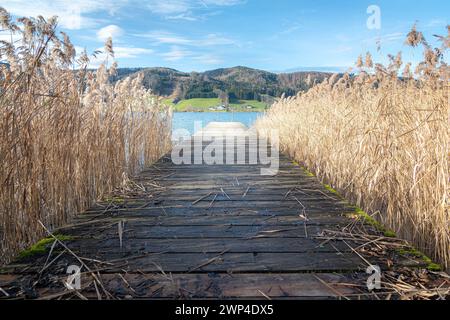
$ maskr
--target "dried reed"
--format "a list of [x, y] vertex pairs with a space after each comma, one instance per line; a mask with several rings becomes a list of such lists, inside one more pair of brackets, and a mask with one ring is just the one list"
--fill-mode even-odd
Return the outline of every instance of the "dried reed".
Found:
[[390, 65], [373, 64], [372, 57], [368, 54], [366, 59], [358, 58], [359, 71], [353, 75], [346, 74], [338, 80], [334, 77], [295, 97], [280, 99], [256, 125], [261, 134], [265, 134], [271, 129], [279, 129], [281, 149], [316, 173], [319, 178], [331, 184], [350, 200], [362, 207], [371, 214], [375, 214], [382, 223], [396, 231], [399, 236], [410, 241], [448, 268], [450, 264], [449, 161], [449, 68], [445, 62], [443, 53], [449, 48], [450, 33], [444, 37], [438, 37], [442, 42], [442, 48], [431, 49], [423, 35], [414, 27], [407, 39], [407, 45], [424, 47], [424, 61], [419, 64], [413, 76], [408, 63], [403, 71], [401, 54], [389, 57]]
[[7, 11], [0, 7], [0, 28], [11, 33], [12, 42], [0, 41], [0, 252], [0, 262], [6, 262], [19, 250], [31, 244], [44, 234], [38, 221], [42, 221], [47, 227], [53, 228], [66, 222], [71, 216], [82, 211], [94, 202], [126, 181], [128, 176], [136, 173], [145, 165], [152, 163], [168, 150], [170, 143], [171, 111], [161, 105], [158, 99], [142, 87], [140, 78], [124, 80], [115, 84], [109, 82], [110, 75], [114, 74], [116, 66], [114, 62], [109, 68], [107, 62], [114, 54], [111, 39], [105, 44], [106, 62], [95, 72], [88, 71], [89, 58], [85, 52], [77, 56], [73, 45], [66, 34], [56, 35], [57, 18], [24, 18], [13, 21]]

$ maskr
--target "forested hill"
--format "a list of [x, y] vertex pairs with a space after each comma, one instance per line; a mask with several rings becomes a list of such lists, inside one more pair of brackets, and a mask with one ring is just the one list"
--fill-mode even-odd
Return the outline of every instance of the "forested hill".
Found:
[[156, 94], [173, 98], [173, 99], [212, 98], [218, 97], [220, 94], [227, 93], [230, 99], [256, 100], [268, 102], [275, 97], [279, 97], [284, 93], [288, 96], [294, 95], [299, 91], [307, 89], [315, 82], [320, 82], [332, 75], [330, 73], [316, 72], [299, 72], [280, 74], [244, 67], [234, 67], [208, 71], [200, 73], [195, 72], [187, 73], [167, 68], [118, 69], [118, 74], [113, 80], [118, 80], [130, 75], [133, 76], [138, 73], [144, 73], [144, 85]]

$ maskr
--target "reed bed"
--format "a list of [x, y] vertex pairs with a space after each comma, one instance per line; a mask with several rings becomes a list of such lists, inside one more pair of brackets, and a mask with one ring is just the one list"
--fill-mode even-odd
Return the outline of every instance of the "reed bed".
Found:
[[126, 182], [129, 177], [167, 152], [170, 146], [171, 111], [141, 85], [142, 78], [126, 79], [115, 84], [110, 83], [109, 79], [115, 72], [117, 65], [112, 63], [114, 54], [111, 38], [105, 45], [106, 61], [95, 71], [88, 71], [89, 58], [85, 52], [77, 55], [69, 37], [63, 33], [57, 33], [57, 18], [23, 18], [13, 22], [7, 11], [0, 7], [0, 29], [11, 34], [11, 42], [0, 41], [0, 242], [0, 263], [6, 263], [20, 250], [28, 246], [44, 235], [44, 228], [37, 222], [41, 221], [50, 229], [59, 226], [78, 213]]
[[389, 65], [374, 64], [371, 55], [357, 58], [357, 72], [352, 74], [336, 75], [306, 92], [290, 98], [282, 98], [255, 124], [260, 133], [265, 134], [272, 128], [280, 131], [280, 148], [317, 175], [323, 181], [330, 184], [344, 196], [355, 203], [403, 238], [407, 239], [448, 269], [450, 265], [449, 163], [449, 68], [444, 60], [444, 54], [449, 47], [450, 39], [450, 26], [446, 37], [439, 37], [443, 47], [432, 49], [422, 34], [414, 27], [408, 35], [407, 44], [414, 47], [423, 47], [424, 59], [413, 72], [410, 64], [404, 64], [400, 53], [396, 56], [389, 56]]

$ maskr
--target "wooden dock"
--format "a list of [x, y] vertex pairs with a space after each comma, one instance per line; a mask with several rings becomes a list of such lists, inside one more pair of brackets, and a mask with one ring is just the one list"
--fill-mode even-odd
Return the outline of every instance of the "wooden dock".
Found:
[[[2, 269], [0, 277], [0, 287], [14, 295], [48, 299], [55, 298], [145, 298], [270, 299], [279, 298], [300, 299], [357, 298], [368, 294], [366, 286], [368, 264], [377, 264], [383, 271], [407, 267], [422, 267], [423, 263], [414, 259], [395, 256], [394, 250], [386, 249], [381, 259], [377, 253], [384, 243], [392, 243], [392, 248], [398, 248], [399, 240], [385, 238], [355, 216], [353, 207], [328, 190], [313, 176], [303, 170], [284, 155], [280, 155], [278, 173], [273, 176], [261, 176], [261, 164], [219, 165], [192, 164], [174, 165], [168, 155], [145, 170], [123, 189], [78, 217], [68, 225], [52, 233], [64, 235], [64, 240], [54, 246], [48, 245], [45, 252], [25, 258]], [[202, 134], [220, 136], [224, 134], [246, 135], [246, 128], [239, 124], [211, 124]], [[67, 268], [71, 265], [81, 266], [81, 290], [72, 292], [64, 288]]]

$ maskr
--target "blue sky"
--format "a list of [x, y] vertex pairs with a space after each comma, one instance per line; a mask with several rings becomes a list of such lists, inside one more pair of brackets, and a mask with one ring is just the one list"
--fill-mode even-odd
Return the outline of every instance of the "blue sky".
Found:
[[[445, 26], [449, 23], [450, 1], [440, 0], [417, 1], [403, 0], [340, 0], [277, 0], [120, 0], [116, 1], [100, 0], [20, 0], [2, 0], [0, 5], [16, 16], [60, 16], [60, 29], [67, 32], [79, 51], [86, 47], [89, 53], [102, 47], [103, 40], [111, 35], [114, 39], [117, 60], [120, 67], [143, 67], [164, 66], [186, 71], [201, 71], [222, 67], [241, 65], [273, 71], [281, 71], [303, 67], [318, 69], [322, 67], [334, 67], [345, 68], [353, 65], [358, 55], [370, 50], [374, 55], [375, 60], [382, 61], [387, 53], [403, 51], [405, 60], [414, 62], [421, 58], [421, 52], [403, 46], [405, 35], [416, 21], [428, 40], [433, 43], [433, 34], [446, 34]], [[366, 26], [369, 15], [366, 10], [371, 4], [380, 7], [381, 29], [370, 29]], [[381, 41], [381, 53], [376, 51], [378, 39]]]

